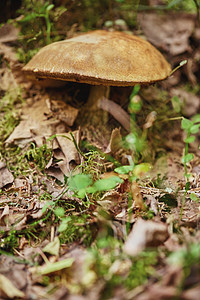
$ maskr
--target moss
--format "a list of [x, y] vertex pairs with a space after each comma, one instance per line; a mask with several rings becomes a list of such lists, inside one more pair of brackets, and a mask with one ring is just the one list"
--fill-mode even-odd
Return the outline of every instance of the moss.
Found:
[[89, 246], [92, 242], [96, 234], [96, 232], [95, 228], [92, 224], [92, 222], [88, 221], [92, 218], [87, 214], [83, 214], [79, 216], [73, 215], [69, 216], [71, 217], [64, 218], [63, 217], [62, 222], [66, 222], [64, 221], [67, 220], [65, 228], [59, 235], [60, 241], [62, 244], [66, 244], [74, 242], [80, 242], [87, 246]]
[[23, 101], [21, 95], [20, 91], [19, 89], [15, 89], [13, 90], [7, 91], [3, 97], [1, 98], [0, 105], [0, 134], [1, 138], [0, 143], [0, 153], [3, 150], [5, 141], [13, 131], [14, 129], [18, 124], [20, 119], [19, 114], [19, 112], [15, 107], [20, 104], [21, 105]]

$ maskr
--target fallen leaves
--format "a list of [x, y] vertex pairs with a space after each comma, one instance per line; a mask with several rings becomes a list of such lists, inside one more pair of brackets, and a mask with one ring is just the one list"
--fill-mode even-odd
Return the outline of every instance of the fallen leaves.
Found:
[[4, 293], [0, 295], [2, 296], [0, 297], [4, 297], [4, 296], [8, 297], [12, 299], [16, 297], [24, 298], [24, 293], [15, 287], [12, 282], [3, 275], [0, 274], [0, 291]]
[[173, 55], [177, 55], [191, 50], [190, 46], [189, 39], [194, 29], [195, 23], [195, 16], [188, 14], [176, 14], [170, 13], [162, 15], [158, 15], [157, 13], [150, 13], [146, 14], [139, 14], [138, 17], [143, 30], [144, 30], [145, 35], [149, 41], [159, 48], [164, 50], [169, 53]]
[[6, 162], [0, 161], [0, 188], [1, 188], [7, 185], [8, 184], [12, 183], [14, 179], [14, 177], [10, 171], [8, 169], [6, 165]]
[[1, 26], [0, 31], [0, 43], [6, 43], [10, 42], [15, 41], [17, 40], [18, 36], [20, 30], [14, 26], [10, 24], [3, 24], [5, 25]]
[[[63, 100], [62, 105], [62, 114], [58, 113], [61, 111], [51, 109], [51, 102], [48, 98], [44, 97], [34, 103], [27, 103], [27, 105], [23, 107], [22, 116], [21, 115], [22, 120], [7, 140], [6, 143], [14, 143], [22, 147], [28, 143], [32, 141], [36, 142], [38, 146], [42, 145], [45, 138], [49, 137], [57, 133], [62, 133], [66, 132], [67, 127], [69, 124], [72, 125], [76, 118], [78, 110], [69, 106]], [[60, 126], [63, 124], [64, 122], [64, 126]], [[60, 108], [61, 106], [61, 100], [60, 103]]]
[[[20, 174], [15, 180], [11, 171], [4, 160], [0, 160], [0, 209], [1, 249], [8, 252], [11, 247], [14, 255], [9, 258], [3, 251], [0, 260], [0, 298], [68, 299], [95, 300], [100, 298], [133, 299], [170, 299], [175, 296], [185, 300], [197, 299], [199, 295], [199, 270], [198, 263], [199, 247], [189, 251], [189, 246], [198, 244], [200, 240], [198, 225], [200, 220], [199, 199], [199, 160], [197, 155], [191, 166], [190, 191], [185, 194], [184, 188], [183, 167], [180, 159], [183, 147], [183, 135], [179, 128], [174, 125], [171, 132], [166, 133], [166, 141], [158, 151], [157, 156], [165, 150], [172, 152], [158, 159], [152, 171], [149, 164], [131, 165], [132, 153], [123, 149], [123, 130], [130, 131], [130, 117], [123, 108], [116, 103], [121, 95], [118, 90], [114, 93], [116, 102], [104, 99], [99, 103], [99, 107], [108, 111], [124, 128], [114, 128], [111, 135], [109, 145], [103, 145], [107, 155], [111, 155], [114, 160], [99, 164], [98, 158], [90, 165], [84, 163], [85, 158], [78, 147], [82, 138], [80, 129], [75, 127], [81, 105], [76, 104], [81, 92], [73, 97], [69, 86], [57, 91], [57, 95], [29, 83], [24, 78], [13, 47], [9, 46], [9, 41], [15, 41], [18, 31], [12, 27], [0, 27], [0, 53], [2, 57], [0, 88], [3, 94], [9, 89], [23, 87], [22, 97], [26, 100], [21, 109], [21, 118], [19, 124], [7, 139], [7, 144], [14, 144], [25, 149], [31, 141], [35, 148], [45, 145], [51, 149], [44, 166], [43, 173], [37, 170], [37, 163], [29, 153], [30, 173]], [[147, 38], [171, 56], [170, 60], [174, 65], [189, 56], [187, 65], [183, 68], [193, 86], [198, 82], [199, 48], [199, 31], [195, 28], [193, 16], [183, 14], [156, 14], [152, 12], [138, 16], [141, 26]], [[160, 107], [174, 97], [178, 98], [177, 112], [182, 112], [188, 117], [199, 112], [199, 94], [177, 85], [181, 78], [181, 69], [172, 76], [173, 83], [165, 83], [170, 95], [153, 87], [141, 91], [150, 108], [140, 125], [146, 133], [152, 131], [159, 121], [159, 110], [153, 108], [153, 100]], [[114, 163], [122, 163], [121, 173], [114, 172]], [[79, 177], [80, 166], [86, 167], [88, 174]], [[169, 252], [175, 252], [174, 262], [170, 262], [167, 258]], [[90, 247], [83, 246], [86, 236], [89, 240]], [[105, 297], [105, 292], [111, 288], [113, 294]], [[103, 166], [107, 171], [99, 178]], [[141, 175], [148, 170], [148, 178]], [[137, 178], [137, 182], [131, 179], [132, 174]], [[192, 264], [186, 265], [187, 258]], [[157, 258], [155, 265], [152, 256]], [[141, 117], [138, 113], [137, 117], [139, 122]], [[161, 136], [152, 136], [157, 140]], [[187, 268], [189, 276], [184, 273]], [[104, 144], [101, 138], [99, 144]], [[83, 101], [85, 94], [80, 97]], [[42, 150], [38, 155], [43, 156]], [[180, 286], [185, 290], [181, 291]]]
[[169, 236], [167, 225], [163, 223], [159, 222], [149, 221], [145, 221], [141, 219], [138, 219], [134, 226], [132, 230], [128, 236], [123, 248], [125, 253], [131, 256], [135, 256], [146, 249], [148, 247], [157, 247], [157, 246], [162, 244], [166, 241]]

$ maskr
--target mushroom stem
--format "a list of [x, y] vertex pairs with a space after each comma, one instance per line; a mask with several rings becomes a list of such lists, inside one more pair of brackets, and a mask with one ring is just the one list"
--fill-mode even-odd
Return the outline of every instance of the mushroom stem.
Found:
[[108, 97], [109, 93], [109, 87], [107, 86], [98, 85], [96, 86], [92, 86], [90, 92], [87, 103], [86, 104], [81, 114], [81, 123], [85, 124], [84, 125], [84, 126], [90, 124], [94, 126], [98, 126], [100, 123], [102, 127], [103, 126], [108, 122], [108, 112], [103, 110], [99, 109], [98, 104], [101, 98]]
[[89, 96], [88, 100], [86, 104], [86, 107], [90, 109], [88, 110], [96, 110], [98, 106], [98, 100], [104, 97], [108, 98], [109, 94], [109, 90], [110, 90], [108, 86], [96, 85], [91, 87]]

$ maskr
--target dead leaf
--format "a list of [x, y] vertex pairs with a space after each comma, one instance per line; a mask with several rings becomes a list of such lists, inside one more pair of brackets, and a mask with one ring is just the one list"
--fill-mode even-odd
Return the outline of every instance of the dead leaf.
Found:
[[131, 256], [134, 256], [138, 254], [142, 251], [147, 247], [155, 247], [165, 242], [169, 235], [168, 232], [167, 225], [163, 223], [159, 222], [149, 221], [144, 221], [143, 219], [139, 219], [135, 224], [126, 241], [124, 245], [123, 249], [125, 253]]
[[0, 89], [4, 91], [6, 91], [10, 89], [16, 89], [17, 87], [18, 86], [14, 76], [13, 75], [11, 70], [7, 67], [4, 67], [0, 69]]
[[195, 16], [190, 14], [183, 14], [179, 13], [179, 14], [168, 13], [163, 15], [151, 12], [153, 13], [146, 13], [138, 14], [138, 18], [147, 39], [153, 44], [157, 47], [164, 50], [169, 53], [173, 55], [177, 55], [191, 50], [189, 39], [194, 29]]
[[190, 289], [183, 291], [182, 296], [181, 294], [181, 299], [184, 300], [195, 300], [199, 298], [200, 292], [200, 285], [198, 285]]
[[146, 118], [145, 123], [143, 126], [143, 128], [144, 130], [149, 128], [152, 127], [156, 119], [157, 115], [158, 114], [154, 111], [153, 111], [149, 113]]
[[0, 161], [0, 188], [2, 188], [8, 184], [12, 183], [14, 181], [14, 177], [11, 172], [7, 169], [6, 163], [2, 161]]
[[[71, 173], [73, 165], [72, 167], [70, 166], [72, 162], [75, 162], [77, 165], [80, 164], [80, 155], [75, 145], [71, 135], [70, 133], [66, 133], [64, 134], [55, 136], [58, 143], [58, 150], [61, 150], [62, 152], [58, 151], [56, 152], [54, 148], [54, 157], [57, 159], [61, 159], [61, 161], [57, 163], [57, 164], [63, 173], [68, 177]], [[80, 136], [80, 132], [81, 131], [77, 130], [71, 133], [73, 135], [77, 145], [79, 144]]]
[[34, 140], [34, 137], [38, 135], [43, 136], [50, 136], [55, 133], [52, 128], [55, 124], [55, 120], [53, 121], [49, 121], [46, 116], [45, 114], [48, 113], [48, 108], [46, 102], [46, 98], [45, 100], [44, 98], [39, 101], [38, 101], [31, 105], [30, 104], [24, 107], [23, 109], [22, 116], [22, 120], [19, 124], [14, 130], [13, 132], [6, 141], [7, 144], [12, 143], [14, 143], [22, 147]]
[[131, 190], [132, 198], [134, 202], [134, 206], [138, 207], [139, 209], [144, 210], [145, 207], [144, 206], [143, 198], [141, 192], [140, 188], [136, 181], [133, 181], [131, 184]]
[[3, 43], [11, 42], [17, 40], [18, 36], [20, 30], [11, 24], [4, 24], [0, 29], [0, 42]]
[[198, 113], [200, 106], [200, 97], [197, 95], [196, 95], [193, 93], [188, 92], [182, 88], [172, 88], [170, 91], [171, 97], [176, 96], [178, 97], [183, 108], [183, 112], [186, 117], [190, 117]]
[[44, 209], [42, 208], [46, 205], [46, 201], [42, 200], [38, 201], [38, 199], [34, 204], [34, 208], [33, 208], [31, 213], [30, 216], [34, 219], [38, 219], [42, 217], [42, 215], [46, 212], [42, 210]]
[[[59, 101], [59, 103], [63, 102], [65, 109], [63, 107], [63, 113], [62, 117], [57, 113], [52, 112], [49, 105], [50, 99], [43, 97], [39, 100], [32, 104], [28, 104], [23, 107], [22, 117], [21, 115], [22, 120], [19, 124], [14, 130], [13, 132], [6, 141], [7, 144], [14, 143], [23, 148], [28, 142], [35, 141], [37, 146], [41, 146], [44, 142], [44, 138], [47, 138], [57, 133], [65, 133], [68, 124], [73, 124], [78, 112], [78, 110], [64, 103], [64, 101]], [[68, 123], [63, 126], [60, 126], [64, 121]]]
[[8, 278], [1, 274], [0, 275], [0, 289], [7, 297], [12, 298], [18, 297], [23, 298], [24, 298], [25, 295], [24, 294], [22, 291], [18, 290]]
[[111, 135], [109, 145], [108, 145], [106, 150], [105, 153], [112, 153], [110, 154], [115, 155], [120, 149], [121, 151], [122, 143], [122, 137], [120, 131], [120, 129], [119, 128], [115, 128], [112, 132]]
[[13, 49], [13, 47], [7, 46], [7, 45], [0, 42], [0, 54], [3, 55], [4, 58], [10, 62], [10, 61], [15, 62], [17, 61], [17, 57], [16, 53]]
[[55, 237], [53, 241], [49, 243], [42, 249], [44, 253], [45, 252], [46, 252], [52, 255], [58, 256], [59, 255], [60, 243], [59, 238], [57, 237]]
[[49, 167], [46, 171], [46, 174], [54, 178], [55, 178], [61, 182], [64, 182], [64, 175], [62, 171], [61, 171], [59, 167], [55, 168], [57, 167], [51, 166], [53, 167]]
[[59, 120], [63, 121], [65, 123], [69, 126], [72, 126], [77, 117], [78, 113], [78, 109], [75, 108], [71, 106], [63, 101], [59, 100], [50, 100], [51, 110], [54, 116], [55, 117]]
[[3, 211], [0, 216], [0, 220], [1, 220], [0, 224], [2, 225], [6, 225], [8, 222], [7, 223], [7, 218], [9, 215], [9, 205], [5, 205], [5, 208], [4, 206]]

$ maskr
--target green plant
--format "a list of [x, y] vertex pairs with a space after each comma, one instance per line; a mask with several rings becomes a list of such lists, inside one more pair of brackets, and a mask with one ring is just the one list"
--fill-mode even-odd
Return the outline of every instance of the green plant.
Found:
[[130, 96], [129, 101], [129, 107], [128, 107], [130, 114], [131, 132], [124, 139], [124, 148], [130, 150], [132, 153], [131, 158], [132, 156], [132, 162], [129, 163], [138, 163], [139, 160], [145, 156], [145, 151], [148, 147], [148, 143], [146, 138], [146, 134], [138, 127], [136, 120], [137, 114], [141, 111], [142, 107], [142, 101], [138, 95], [138, 94], [140, 90], [140, 85], [135, 85]]
[[199, 267], [200, 256], [200, 244], [198, 243], [193, 243], [184, 248], [170, 254], [168, 258], [168, 261], [171, 265], [181, 267], [183, 271], [183, 274], [180, 289], [183, 290], [186, 283], [187, 278], [188, 278], [193, 275], [193, 281], [196, 275], [199, 282], [200, 266]]
[[[22, 4], [21, 9], [17, 10], [20, 15], [21, 13], [21, 17], [14, 21], [10, 20], [10, 22], [14, 22], [15, 26], [20, 26], [20, 32], [18, 40], [19, 44], [18, 51], [18, 56], [20, 61], [26, 63], [38, 52], [40, 48], [54, 41], [60, 40], [62, 38], [55, 29], [55, 24], [58, 18], [66, 9], [63, 7], [59, 7], [55, 8], [51, 1], [37, 0], [23, 0]], [[52, 31], [55, 30], [55, 32]]]
[[93, 180], [95, 180], [99, 179], [103, 166], [102, 160], [103, 162], [104, 158], [103, 155], [102, 157], [99, 151], [95, 150], [90, 150], [89, 152], [85, 153], [84, 154], [84, 160], [82, 164], [80, 165], [82, 173], [91, 175]]
[[92, 180], [92, 176], [89, 174], [78, 174], [69, 178], [67, 183], [70, 190], [73, 191], [75, 196], [82, 199], [86, 197], [88, 205], [90, 204], [89, 197], [88, 199], [87, 194], [93, 194], [99, 192], [107, 191], [116, 187], [117, 183], [122, 183], [124, 181], [117, 176], [113, 176], [105, 179], [101, 179], [94, 181]]
[[23, 157], [26, 158], [29, 163], [32, 162], [34, 166], [38, 168], [40, 170], [44, 170], [51, 157], [52, 153], [52, 149], [49, 147], [48, 147], [46, 143], [39, 147], [36, 147], [34, 143], [31, 143], [28, 150], [23, 154]]
[[16, 233], [16, 230], [10, 230], [7, 235], [4, 231], [1, 231], [0, 234], [1, 240], [0, 245], [0, 249], [3, 249], [4, 251], [8, 251], [12, 253], [13, 253], [13, 249], [18, 247], [19, 243], [18, 237]]
[[193, 160], [194, 156], [192, 153], [189, 153], [189, 144], [193, 143], [195, 140], [195, 133], [196, 135], [199, 131], [200, 125], [200, 114], [196, 115], [190, 120], [185, 118], [182, 119], [181, 124], [181, 128], [185, 131], [186, 135], [185, 141], [184, 139], [185, 145], [184, 154], [182, 158], [182, 162], [184, 166], [184, 173], [186, 180], [186, 190], [189, 190], [189, 178], [191, 175], [192, 174], [188, 173], [187, 164], [191, 162]]
[[132, 258], [124, 254], [122, 250], [122, 243], [116, 239], [111, 236], [107, 235], [108, 236], [100, 236], [95, 242], [89, 250], [88, 263], [88, 268], [96, 273], [97, 278], [104, 282], [104, 288], [101, 295], [101, 299], [110, 299], [112, 295], [113, 291], [116, 286], [120, 286], [129, 290], [133, 289], [145, 283], [149, 278], [155, 274], [155, 267], [158, 262], [158, 255], [157, 251], [145, 251], [136, 256]]
[[173, 9], [180, 10], [193, 11], [193, 12], [197, 10], [198, 12], [199, 8], [199, 0], [165, 0], [166, 3], [167, 1], [167, 9]]
[[4, 96], [1, 98], [0, 105], [0, 134], [1, 138], [0, 143], [0, 152], [2, 152], [4, 147], [4, 143], [6, 139], [7, 139], [19, 122], [19, 114], [16, 108], [15, 109], [16, 105], [18, 105], [22, 104], [23, 100], [22, 101], [21, 93], [19, 89], [14, 89], [6, 92]]
[[125, 286], [129, 289], [133, 289], [140, 285], [144, 284], [148, 279], [151, 276], [155, 274], [155, 265], [157, 264], [158, 260], [158, 253], [155, 251], [144, 251], [136, 257], [132, 259], [132, 265], [130, 269], [129, 273], [124, 282]]
[[2, 157], [6, 158], [8, 168], [11, 170], [15, 177], [16, 177], [20, 174], [26, 175], [34, 172], [36, 169], [43, 172], [47, 164], [51, 157], [52, 151], [52, 149], [45, 144], [39, 147], [36, 147], [34, 143], [32, 143], [23, 148], [22, 150], [20, 147], [13, 145], [5, 145], [2, 151]]
[[[50, 10], [54, 9], [54, 5], [49, 3], [49, 1], [46, 1], [44, 2], [40, 0], [41, 1], [33, 1], [29, 2], [29, 13], [28, 13], [21, 19], [18, 22], [22, 24], [23, 23], [27, 24], [28, 23], [37, 22], [38, 18], [40, 19], [41, 18], [45, 20], [45, 24], [46, 26], [44, 27], [40, 25], [40, 30], [38, 34], [38, 36], [41, 34], [43, 38], [46, 42], [46, 44], [49, 44], [51, 41], [51, 35], [50, 37], [52, 25], [49, 14]], [[37, 36], [34, 36], [33, 39], [37, 38]], [[30, 3], [32, 3], [32, 8], [30, 4]], [[27, 2], [26, 0], [25, 3]], [[30, 39], [29, 42], [31, 41]]]
[[[96, 234], [96, 227], [92, 226], [92, 222], [90, 223], [91, 216], [90, 215], [85, 213], [78, 215], [74, 214], [69, 216], [60, 215], [60, 211], [59, 213], [60, 218], [61, 216], [61, 222], [58, 228], [60, 242], [65, 244], [75, 242], [73, 241], [78, 241], [82, 243], [87, 246], [89, 246], [93, 240], [93, 239]], [[58, 217], [58, 208], [55, 209], [55, 213]]]

